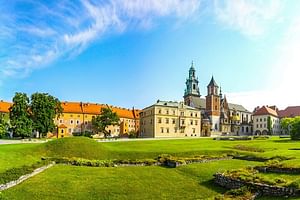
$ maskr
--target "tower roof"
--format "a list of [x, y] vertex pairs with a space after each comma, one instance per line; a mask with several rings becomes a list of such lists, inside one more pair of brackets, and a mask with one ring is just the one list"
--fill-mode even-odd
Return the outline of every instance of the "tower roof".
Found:
[[190, 70], [195, 70], [194, 66], [194, 62], [192, 60]]
[[218, 87], [217, 83], [215, 81], [213, 75], [211, 79], [211, 80], [208, 86], [217, 86]]

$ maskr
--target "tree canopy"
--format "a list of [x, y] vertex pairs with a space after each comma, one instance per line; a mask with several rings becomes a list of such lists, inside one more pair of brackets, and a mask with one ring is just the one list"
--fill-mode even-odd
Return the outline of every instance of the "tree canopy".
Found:
[[6, 117], [4, 113], [0, 113], [0, 138], [1, 138], [7, 134], [9, 127], [9, 121]]
[[46, 93], [35, 93], [31, 95], [31, 99], [30, 110], [32, 114], [33, 128], [35, 130], [39, 132], [39, 136], [43, 136], [47, 134], [49, 132], [51, 132], [55, 129], [55, 125], [54, 121], [55, 117], [60, 115], [62, 113], [62, 109], [60, 101], [56, 98]]
[[297, 117], [293, 118], [285, 118], [281, 120], [281, 128], [286, 131], [286, 132], [290, 134], [292, 140], [300, 140], [300, 117]]
[[16, 93], [13, 99], [13, 104], [11, 108], [10, 106], [9, 112], [10, 110], [9, 116], [10, 118], [11, 128], [13, 132], [14, 136], [18, 136], [22, 137], [22, 138], [31, 136], [32, 132], [32, 121], [31, 116], [29, 110], [29, 99], [25, 93]]
[[111, 125], [118, 125], [119, 123], [119, 118], [116, 112], [114, 112], [108, 107], [106, 108], [102, 108], [101, 110], [101, 114], [96, 116], [92, 119], [92, 123], [93, 127], [96, 132], [100, 132], [104, 134], [105, 138], [106, 137], [111, 134], [107, 131], [106, 130], [107, 127]]

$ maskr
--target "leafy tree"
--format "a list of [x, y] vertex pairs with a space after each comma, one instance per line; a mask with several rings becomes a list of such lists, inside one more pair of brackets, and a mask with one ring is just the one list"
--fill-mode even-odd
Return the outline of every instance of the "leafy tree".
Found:
[[282, 118], [280, 122], [281, 128], [284, 132], [285, 133], [289, 134], [290, 132], [291, 124], [293, 123], [294, 119], [295, 118]]
[[267, 121], [267, 125], [268, 131], [271, 136], [272, 133], [272, 123], [271, 118], [272, 117], [268, 116]]
[[0, 113], [0, 138], [1, 138], [6, 135], [9, 127], [9, 123], [7, 119], [6, 118], [5, 114], [4, 113]]
[[14, 136], [18, 136], [22, 137], [22, 138], [31, 136], [32, 130], [32, 121], [31, 116], [29, 110], [29, 99], [25, 93], [16, 93], [13, 99], [13, 106], [9, 108], [10, 113], [9, 114], [10, 118], [11, 128], [14, 134]]
[[101, 109], [101, 113], [102, 114], [98, 115], [92, 119], [92, 123], [93, 127], [96, 132], [100, 132], [104, 134], [105, 138], [110, 134], [107, 130], [106, 132], [106, 128], [111, 125], [118, 125], [119, 123], [119, 118], [116, 112], [113, 112], [108, 106], [107, 108], [103, 108]]
[[57, 115], [58, 118], [61, 113], [62, 113], [62, 109], [60, 101], [56, 98], [46, 93], [35, 93], [31, 95], [31, 99], [30, 110], [32, 114], [33, 127], [34, 129], [35, 130], [39, 132], [39, 137], [44, 136], [49, 132], [50, 132], [54, 131], [55, 127], [55, 125], [54, 120]]
[[295, 117], [292, 122], [291, 124], [291, 128], [290, 133], [292, 141], [293, 140], [300, 140], [300, 117]]

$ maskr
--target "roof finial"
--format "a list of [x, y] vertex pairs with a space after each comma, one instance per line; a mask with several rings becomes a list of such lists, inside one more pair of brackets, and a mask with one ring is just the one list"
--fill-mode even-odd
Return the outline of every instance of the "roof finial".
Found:
[[193, 59], [191, 63], [191, 68], [195, 69], [194, 68], [194, 64]]

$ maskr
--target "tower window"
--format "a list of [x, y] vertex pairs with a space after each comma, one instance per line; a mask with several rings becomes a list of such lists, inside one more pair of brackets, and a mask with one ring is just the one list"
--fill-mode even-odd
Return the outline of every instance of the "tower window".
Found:
[[196, 88], [195, 84], [193, 84], [193, 90], [197, 89]]

